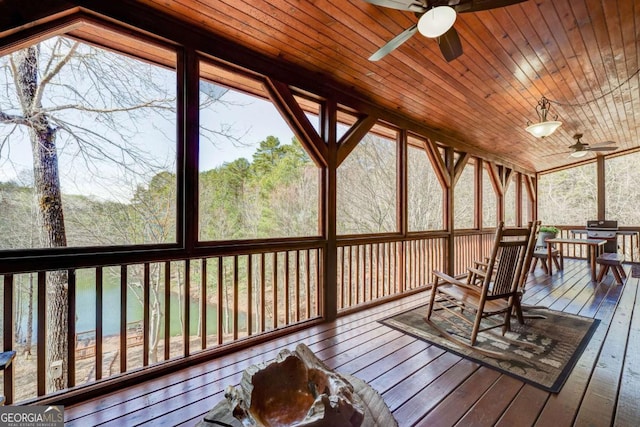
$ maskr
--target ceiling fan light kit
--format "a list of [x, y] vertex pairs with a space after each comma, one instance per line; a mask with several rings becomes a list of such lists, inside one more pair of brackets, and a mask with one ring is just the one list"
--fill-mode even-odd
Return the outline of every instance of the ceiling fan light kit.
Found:
[[606, 141], [599, 144], [594, 145], [590, 145], [586, 143], [581, 142], [582, 134], [577, 132], [573, 137], [576, 142], [572, 145], [567, 148], [571, 148], [570, 156], [575, 158], [579, 158], [585, 156], [590, 152], [595, 152], [614, 151], [618, 149], [618, 147], [610, 145], [615, 143], [612, 141]]
[[366, 2], [378, 6], [399, 10], [413, 12], [418, 18], [418, 22], [397, 35], [380, 48], [369, 57], [369, 61], [378, 61], [402, 45], [418, 32], [425, 37], [437, 39], [440, 50], [445, 60], [449, 63], [463, 54], [460, 38], [454, 26], [458, 13], [465, 13], [481, 11], [504, 7], [523, 2], [528, 0], [363, 0]]
[[550, 103], [548, 99], [543, 96], [536, 106], [536, 112], [539, 118], [539, 122], [534, 124], [530, 124], [524, 129], [536, 138], [544, 138], [549, 136], [557, 130], [563, 123], [557, 120], [557, 115], [554, 116], [554, 120], [546, 120], [550, 109]]
[[430, 9], [420, 17], [417, 26], [420, 33], [426, 37], [431, 38], [438, 38], [452, 28], [456, 20], [457, 13], [454, 9], [448, 6], [438, 6]]

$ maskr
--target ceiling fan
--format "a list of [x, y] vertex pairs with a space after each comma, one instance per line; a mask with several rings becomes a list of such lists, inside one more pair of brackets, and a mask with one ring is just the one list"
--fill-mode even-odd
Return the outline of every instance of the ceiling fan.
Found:
[[612, 141], [607, 141], [597, 144], [591, 146], [587, 143], [583, 143], [579, 140], [582, 138], [583, 134], [577, 132], [573, 137], [576, 141], [576, 143], [568, 147], [572, 150], [567, 153], [571, 153], [570, 156], [575, 157], [582, 157], [586, 155], [590, 151], [613, 151], [619, 148], [615, 146], [610, 145], [615, 143]]
[[457, 32], [453, 26], [457, 13], [473, 12], [503, 7], [522, 2], [527, 0], [363, 0], [371, 4], [395, 9], [413, 12], [419, 18], [418, 23], [408, 28], [388, 42], [368, 58], [372, 61], [377, 61], [400, 46], [418, 32], [430, 38], [437, 38], [442, 54], [448, 63], [462, 54], [462, 46]]

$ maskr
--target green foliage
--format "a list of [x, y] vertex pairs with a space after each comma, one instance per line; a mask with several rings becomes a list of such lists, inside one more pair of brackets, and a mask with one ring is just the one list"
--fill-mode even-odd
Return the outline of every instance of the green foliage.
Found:
[[557, 234], [559, 233], [559, 229], [557, 227], [553, 226], [541, 226], [539, 230], [541, 232], [545, 232]]
[[282, 145], [277, 137], [269, 136], [260, 143], [250, 162], [244, 158], [201, 173], [199, 182], [200, 192], [200, 240], [221, 240], [317, 235], [317, 170], [299, 142], [293, 139], [291, 144]]

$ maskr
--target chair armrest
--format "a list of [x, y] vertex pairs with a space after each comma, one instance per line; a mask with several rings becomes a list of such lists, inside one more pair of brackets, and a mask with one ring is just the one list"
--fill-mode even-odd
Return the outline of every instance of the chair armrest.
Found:
[[452, 284], [471, 291], [476, 293], [480, 293], [479, 290], [480, 288], [477, 286], [472, 286], [465, 283], [445, 273], [433, 270], [433, 274], [438, 278], [442, 280], [440, 284], [436, 279], [436, 283], [434, 283], [434, 288], [444, 284]]
[[474, 274], [478, 276], [485, 277], [487, 272], [488, 271], [476, 268], [469, 267], [468, 270], [469, 272]]
[[15, 357], [16, 353], [15, 351], [6, 351], [1, 353], [0, 354], [0, 370], [3, 370], [7, 368], [11, 363]]

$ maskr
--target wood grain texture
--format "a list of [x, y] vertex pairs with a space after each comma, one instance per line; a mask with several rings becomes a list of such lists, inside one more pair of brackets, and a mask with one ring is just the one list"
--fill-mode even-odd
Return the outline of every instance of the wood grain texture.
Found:
[[[637, 3], [623, 0], [603, 2], [596, 0], [532, 0], [504, 8], [480, 12], [459, 14], [455, 25], [462, 41], [464, 54], [448, 64], [442, 57], [436, 42], [417, 35], [380, 61], [371, 62], [366, 59], [374, 50], [417, 21], [411, 13], [375, 6], [360, 0], [318, 0], [311, 2], [288, 0], [241, 2], [229, 0], [145, 0], [146, 4], [175, 18], [216, 34], [274, 59], [306, 69], [312, 75], [329, 76], [381, 106], [484, 151], [508, 158], [521, 167], [540, 171], [570, 163], [574, 160], [565, 155], [552, 155], [567, 151], [575, 131], [585, 132], [585, 142], [592, 144], [612, 139], [621, 150], [638, 147], [640, 98], [638, 68], [638, 19], [640, 11]], [[552, 111], [565, 124], [551, 137], [538, 141], [523, 130], [527, 121], [538, 121], [534, 108], [542, 94], [552, 100]]]
[[240, 382], [242, 371], [252, 364], [271, 360], [282, 348], [294, 348], [297, 343], [304, 342], [329, 366], [341, 373], [354, 376], [368, 383], [381, 394], [400, 426], [495, 425], [543, 426], [586, 425], [633, 425], [637, 418], [637, 386], [634, 378], [638, 362], [637, 347], [639, 301], [637, 297], [639, 278], [630, 278], [624, 286], [605, 283], [601, 286], [592, 286], [587, 262], [567, 259], [564, 272], [550, 277], [539, 271], [529, 275], [525, 303], [535, 304], [543, 300], [555, 307], [563, 306], [567, 311], [600, 318], [601, 323], [559, 394], [550, 394], [488, 368], [477, 365], [429, 344], [382, 325], [377, 321], [399, 312], [424, 304], [428, 297], [422, 293], [349, 315], [256, 345], [249, 351], [234, 352], [208, 362], [194, 365], [175, 373], [126, 387], [116, 392], [65, 408], [66, 426], [97, 425], [195, 425], [223, 397], [224, 387]]

